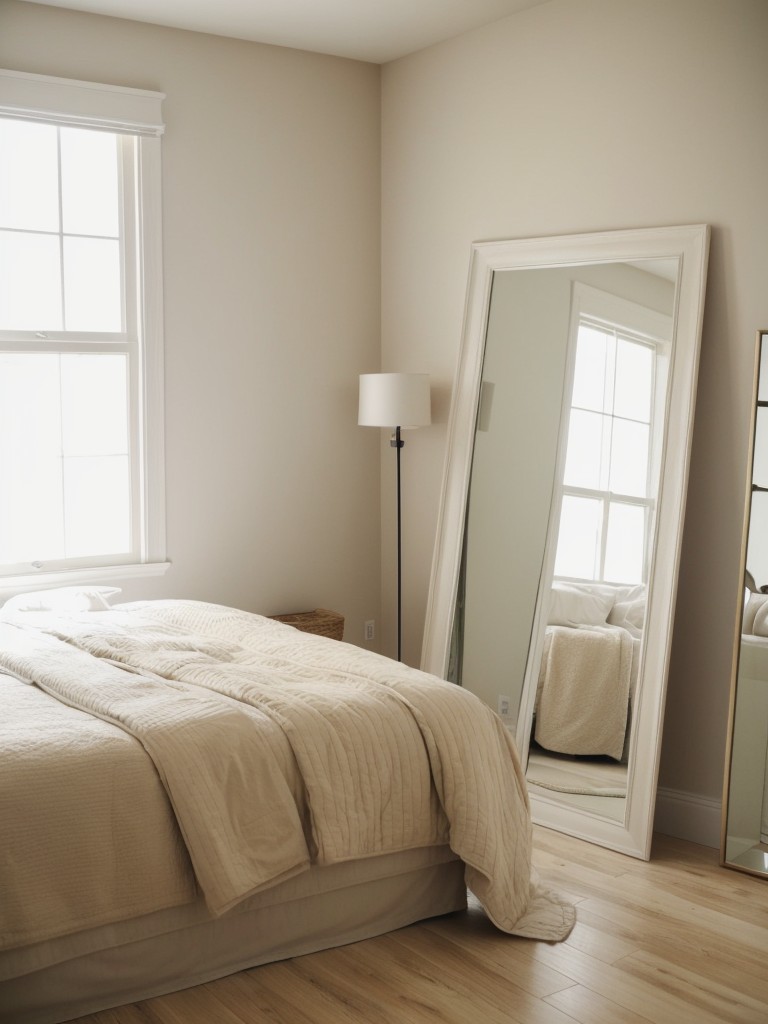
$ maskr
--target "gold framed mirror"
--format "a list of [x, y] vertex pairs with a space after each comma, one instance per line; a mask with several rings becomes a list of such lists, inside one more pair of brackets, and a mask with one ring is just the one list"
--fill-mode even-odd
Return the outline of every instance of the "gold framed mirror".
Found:
[[751, 467], [745, 504], [745, 518], [741, 562], [744, 583], [743, 598], [737, 609], [724, 785], [721, 848], [721, 865], [768, 878], [768, 330], [760, 330], [757, 335], [749, 461]]

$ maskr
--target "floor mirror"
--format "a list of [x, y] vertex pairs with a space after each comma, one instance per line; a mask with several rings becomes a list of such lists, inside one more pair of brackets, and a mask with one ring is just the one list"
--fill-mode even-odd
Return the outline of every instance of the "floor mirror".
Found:
[[744, 575], [743, 601], [737, 610], [723, 806], [721, 864], [768, 878], [768, 331], [760, 331], [757, 335], [752, 426], [750, 440], [750, 476], [745, 506], [744, 542], [742, 546], [742, 568]]
[[641, 858], [649, 856], [694, 407], [709, 237], [704, 225], [476, 243], [472, 247], [463, 334], [448, 430], [447, 451], [421, 667], [474, 691], [499, 714], [514, 735], [526, 771], [533, 821]]

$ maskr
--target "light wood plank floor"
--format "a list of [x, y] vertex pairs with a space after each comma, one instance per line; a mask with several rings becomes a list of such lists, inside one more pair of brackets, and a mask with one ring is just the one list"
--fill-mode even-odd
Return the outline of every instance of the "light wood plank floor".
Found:
[[766, 1024], [768, 1020], [768, 882], [718, 867], [715, 850], [657, 835], [651, 861], [644, 863], [538, 827], [535, 831], [535, 863], [544, 880], [576, 903], [578, 921], [567, 942], [551, 944], [505, 936], [492, 927], [478, 906], [364, 942], [242, 972], [216, 982], [81, 1019], [80, 1024], [516, 1024]]

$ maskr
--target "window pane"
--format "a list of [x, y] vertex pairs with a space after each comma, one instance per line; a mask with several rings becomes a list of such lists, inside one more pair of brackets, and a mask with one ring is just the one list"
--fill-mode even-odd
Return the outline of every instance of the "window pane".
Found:
[[0, 118], [0, 226], [7, 228], [59, 232], [58, 155], [56, 128], [53, 126]]
[[574, 376], [572, 404], [580, 408], [606, 412], [606, 367], [608, 356], [608, 344], [613, 341], [603, 331], [581, 325], [578, 334]]
[[62, 355], [61, 393], [62, 397], [62, 447], [65, 456], [128, 454], [127, 358], [125, 354]]
[[[0, 562], [7, 564], [126, 553], [130, 550], [130, 465], [128, 453], [126, 385], [127, 357], [123, 354], [63, 355], [56, 353], [0, 353]], [[86, 457], [71, 454], [86, 451]]]
[[643, 582], [643, 570], [645, 534], [645, 519], [646, 511], [644, 507], [617, 503], [611, 503], [609, 509], [604, 578], [610, 582], [631, 584]]
[[649, 346], [620, 339], [617, 348], [617, 357], [614, 408], [613, 414], [646, 422], [650, 421], [653, 378], [654, 351]]
[[62, 487], [60, 454], [59, 385], [58, 356], [38, 353], [20, 354], [3, 352], [0, 356], [0, 562], [7, 564], [60, 557], [63, 547]]
[[607, 474], [602, 470], [607, 457], [609, 437], [605, 433], [610, 430], [610, 419], [601, 414], [572, 409], [570, 414], [568, 442], [564, 475], [565, 484], [574, 487], [600, 489], [607, 487]]
[[126, 553], [130, 552], [130, 516], [129, 465], [127, 456], [105, 456], [89, 458], [68, 458], [64, 460], [64, 481], [66, 536], [66, 556], [71, 558]]
[[611, 451], [610, 490], [616, 493], [646, 498], [648, 487], [648, 459], [649, 427], [644, 424], [625, 420], [613, 419], [613, 437]]
[[1, 459], [4, 477], [3, 486], [0, 492], [0, 563], [10, 565], [50, 560], [60, 557], [63, 550], [63, 533], [61, 463], [59, 458], [38, 457], [27, 460], [24, 465], [15, 464], [7, 473], [5, 460]]
[[62, 188], [62, 209], [63, 229], [64, 233], [118, 237], [119, 231], [117, 137], [110, 133], [78, 129], [61, 129]]
[[119, 242], [111, 240], [76, 238], [65, 237], [64, 242], [65, 323], [67, 331], [119, 332], [122, 328], [121, 287]]
[[565, 495], [563, 498], [557, 550], [554, 570], [556, 575], [590, 579], [599, 578], [599, 561], [602, 511], [602, 502], [594, 499]]
[[22, 330], [39, 331], [58, 330], [62, 329], [59, 243], [57, 236], [27, 234], [16, 232], [0, 231], [0, 330]]

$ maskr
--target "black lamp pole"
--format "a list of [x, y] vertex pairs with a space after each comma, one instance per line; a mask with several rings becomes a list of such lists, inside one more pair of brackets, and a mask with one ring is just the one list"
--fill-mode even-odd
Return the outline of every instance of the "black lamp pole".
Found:
[[401, 430], [429, 425], [431, 420], [429, 375], [421, 373], [372, 373], [360, 375], [358, 422], [359, 426], [386, 428], [390, 433], [390, 446], [396, 449], [397, 515], [397, 660], [402, 661], [402, 525], [401, 502], [401, 450], [404, 446]]
[[401, 579], [401, 564], [402, 560], [401, 541], [401, 450], [405, 443], [401, 439], [401, 429], [398, 425], [395, 429], [395, 435], [390, 441], [390, 445], [396, 448], [397, 512], [397, 660], [401, 662], [401, 630], [402, 608]]

